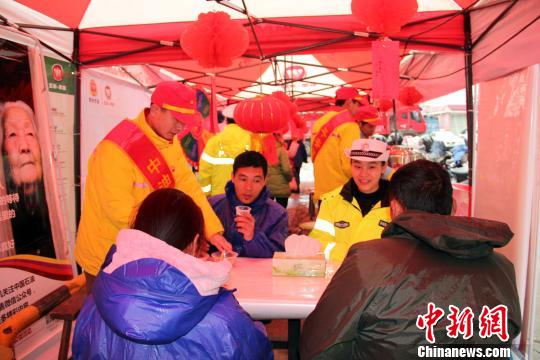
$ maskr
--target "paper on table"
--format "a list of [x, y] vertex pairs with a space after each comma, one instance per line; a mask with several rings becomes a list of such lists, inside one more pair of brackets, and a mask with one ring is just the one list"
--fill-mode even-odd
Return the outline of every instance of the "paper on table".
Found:
[[285, 249], [287, 257], [310, 257], [315, 255], [320, 252], [321, 247], [321, 243], [317, 240], [309, 237], [305, 235], [299, 235], [293, 234], [288, 237], [285, 241]]

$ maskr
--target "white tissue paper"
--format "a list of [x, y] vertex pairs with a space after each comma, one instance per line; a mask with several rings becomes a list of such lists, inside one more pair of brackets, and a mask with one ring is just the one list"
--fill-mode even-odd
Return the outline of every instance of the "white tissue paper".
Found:
[[309, 237], [305, 235], [299, 235], [293, 234], [288, 237], [285, 241], [285, 251], [287, 257], [311, 257], [316, 255], [320, 252], [321, 248], [321, 243], [317, 240]]

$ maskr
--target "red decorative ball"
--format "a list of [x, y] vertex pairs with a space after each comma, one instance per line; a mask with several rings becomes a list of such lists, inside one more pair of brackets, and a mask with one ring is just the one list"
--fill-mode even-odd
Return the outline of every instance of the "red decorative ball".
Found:
[[236, 123], [241, 127], [249, 131], [256, 133], [269, 133], [276, 132], [283, 128], [289, 122], [289, 109], [285, 103], [272, 96], [264, 96], [245, 100], [237, 104], [234, 113], [234, 118]]
[[381, 112], [385, 112], [391, 109], [393, 106], [392, 100], [388, 99], [379, 99], [378, 102], [378, 107]]
[[247, 30], [240, 24], [231, 20], [230, 16], [224, 12], [199, 13], [198, 20], [186, 28], [182, 34], [180, 41], [182, 48], [188, 56], [198, 61], [201, 66], [206, 68], [227, 67], [231, 65], [233, 59], [242, 55], [246, 50], [249, 44], [249, 36]]
[[418, 5], [416, 0], [352, 0], [351, 5], [352, 14], [366, 25], [368, 31], [386, 34], [391, 34], [399, 32], [402, 25], [406, 24], [417, 12]]
[[407, 106], [411, 106], [416, 104], [422, 100], [423, 96], [416, 88], [412, 86], [407, 86], [409, 87], [403, 87], [400, 91], [399, 96], [399, 100], [403, 105]]

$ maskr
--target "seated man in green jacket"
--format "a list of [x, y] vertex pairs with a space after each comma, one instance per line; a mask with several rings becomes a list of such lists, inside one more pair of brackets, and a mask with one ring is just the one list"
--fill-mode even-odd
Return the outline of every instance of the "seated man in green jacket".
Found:
[[504, 247], [514, 235], [506, 224], [494, 221], [465, 217], [454, 217], [450, 215], [452, 208], [452, 187], [448, 173], [438, 164], [425, 160], [418, 160], [402, 167], [393, 176], [390, 183], [390, 201], [392, 221], [383, 232], [382, 239], [355, 244], [350, 249], [346, 258], [304, 324], [300, 350], [301, 359], [416, 359], [420, 357], [439, 358], [462, 358], [473, 353], [475, 357], [488, 357], [493, 349], [504, 358], [509, 358], [512, 341], [520, 332], [521, 322], [520, 304], [513, 265], [504, 255], [494, 252], [494, 248]]

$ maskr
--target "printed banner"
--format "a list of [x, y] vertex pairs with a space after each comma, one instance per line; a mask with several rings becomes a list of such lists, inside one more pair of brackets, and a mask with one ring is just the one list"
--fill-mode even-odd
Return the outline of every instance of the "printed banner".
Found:
[[31, 80], [28, 52], [26, 46], [5, 40], [2, 44], [1, 51], [10, 55], [0, 57], [0, 104], [2, 156], [0, 187], [0, 227], [1, 231], [0, 248], [0, 257], [17, 254], [31, 254], [55, 258], [55, 250], [52, 235], [43, 175], [42, 151], [38, 131], [38, 120], [33, 109], [34, 103]]
[[[60, 79], [59, 62], [53, 62], [49, 80], [55, 87], [48, 85], [45, 81], [46, 66], [34, 40], [20, 38], [24, 44], [4, 39], [0, 43], [0, 136], [2, 154], [2, 165], [0, 169], [0, 323], [53, 291], [73, 276], [73, 266], [66, 244], [66, 231], [63, 212], [72, 211], [58, 205], [66, 202], [58, 190], [59, 154], [64, 151], [63, 158], [73, 157], [73, 148], [60, 146], [55, 142], [51, 143], [51, 133], [62, 133], [65, 138], [72, 138], [73, 114], [73, 78]], [[62, 323], [45, 316], [18, 334], [14, 345], [17, 358], [22, 358], [60, 334]], [[47, 87], [54, 91], [54, 95], [71, 97], [65, 106], [60, 106], [53, 97], [50, 102], [52, 110], [47, 107]], [[62, 114], [64, 126], [55, 125], [48, 119], [51, 114]], [[73, 163], [66, 163], [64, 174], [73, 177]], [[73, 191], [73, 180], [63, 191], [64, 196]], [[65, 72], [71, 75], [72, 71], [68, 63]]]
[[[29, 255], [18, 255], [0, 259], [0, 271], [2, 275], [0, 279], [0, 324], [4, 323], [9, 317], [34, 303], [64, 284], [64, 282], [72, 278], [72, 264], [67, 260], [58, 260]], [[53, 333], [59, 333], [63, 323], [46, 316], [18, 334], [15, 341], [15, 350], [18, 359], [22, 354], [28, 353]]]
[[68, 249], [73, 250], [76, 233], [75, 203], [74, 156], [74, 147], [73, 136], [75, 96], [75, 66], [71, 63], [45, 56], [44, 60], [48, 83], [48, 93], [51, 121], [49, 127], [52, 139], [53, 157], [56, 161], [56, 169], [59, 192], [59, 201], [62, 206], [62, 212], [66, 220]]

